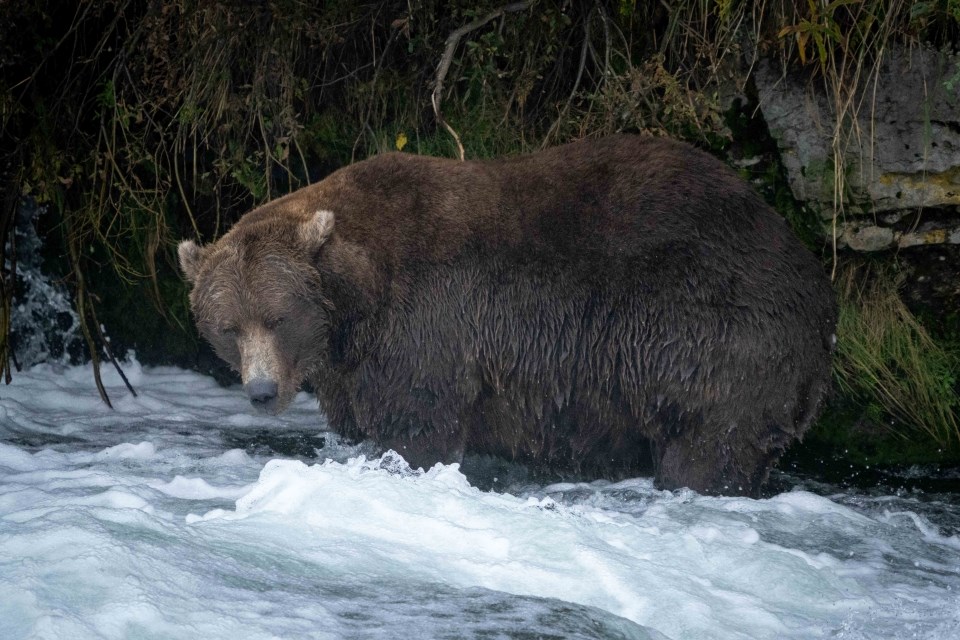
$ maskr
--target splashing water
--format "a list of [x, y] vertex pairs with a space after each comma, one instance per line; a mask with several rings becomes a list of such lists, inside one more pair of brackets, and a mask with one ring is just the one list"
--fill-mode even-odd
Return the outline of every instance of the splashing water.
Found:
[[[14, 303], [10, 309], [11, 337], [16, 360], [22, 367], [44, 362], [70, 363], [82, 350], [79, 318], [72, 306], [69, 293], [65, 285], [44, 274], [41, 253], [42, 242], [34, 227], [34, 221], [44, 212], [44, 207], [39, 207], [31, 198], [25, 198], [18, 208], [14, 232], [16, 239], [16, 279]], [[8, 271], [13, 271], [13, 265], [8, 256], [2, 266]]]

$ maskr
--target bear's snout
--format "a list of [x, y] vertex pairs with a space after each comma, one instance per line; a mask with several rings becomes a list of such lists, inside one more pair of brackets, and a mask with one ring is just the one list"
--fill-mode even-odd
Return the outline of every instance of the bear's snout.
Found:
[[256, 378], [246, 384], [245, 388], [251, 403], [256, 409], [270, 413], [277, 413], [277, 405], [278, 385], [275, 381], [263, 378]]

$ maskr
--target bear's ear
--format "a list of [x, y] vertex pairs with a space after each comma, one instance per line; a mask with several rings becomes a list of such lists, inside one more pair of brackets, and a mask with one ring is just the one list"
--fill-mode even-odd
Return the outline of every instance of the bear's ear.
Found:
[[317, 210], [310, 218], [310, 219], [302, 224], [299, 231], [301, 240], [312, 249], [316, 250], [330, 238], [334, 228], [334, 213], [328, 210]]
[[196, 244], [193, 240], [184, 240], [178, 246], [178, 254], [180, 266], [187, 281], [194, 284], [204, 258], [205, 249]]

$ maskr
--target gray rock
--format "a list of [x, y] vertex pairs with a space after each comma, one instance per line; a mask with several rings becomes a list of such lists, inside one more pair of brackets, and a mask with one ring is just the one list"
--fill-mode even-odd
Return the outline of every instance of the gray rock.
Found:
[[855, 226], [849, 226], [843, 230], [838, 239], [843, 244], [856, 251], [869, 252], [890, 248], [895, 243], [895, 235], [892, 229], [874, 226], [859, 227]]
[[[870, 68], [864, 74], [843, 127], [839, 130], [836, 147], [843, 153], [843, 196], [846, 213], [880, 215], [880, 219], [900, 219], [905, 211], [915, 212], [920, 208], [960, 208], [960, 56], [919, 46], [889, 50], [874, 77]], [[779, 146], [794, 196], [829, 219], [834, 213], [834, 172], [833, 151], [838, 110], [821, 80], [783, 73], [769, 61], [759, 64], [754, 76], [764, 117]], [[881, 240], [881, 235], [870, 231], [868, 247]], [[853, 238], [851, 249], [859, 241]]]
[[837, 238], [838, 246], [861, 252], [875, 252], [896, 247], [901, 248], [939, 244], [960, 244], [960, 223], [947, 223], [940, 221], [922, 224], [916, 227], [901, 231], [889, 227], [879, 226], [865, 221], [841, 222], [837, 228]]

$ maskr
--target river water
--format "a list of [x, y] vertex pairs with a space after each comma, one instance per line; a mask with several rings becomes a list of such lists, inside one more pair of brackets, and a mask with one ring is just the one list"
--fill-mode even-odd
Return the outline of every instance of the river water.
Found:
[[[368, 444], [350, 445], [325, 432], [313, 399], [303, 393], [281, 419], [253, 415], [239, 389], [222, 389], [210, 378], [174, 368], [145, 368], [132, 361], [125, 368], [139, 394], [133, 398], [109, 371], [106, 380], [116, 411], [98, 401], [89, 367], [36, 366], [0, 389], [0, 638], [673, 638], [922, 638], [951, 640], [960, 637], [960, 500], [954, 492], [911, 489], [916, 469], [875, 488], [840, 488], [811, 476], [778, 472], [774, 480], [781, 492], [763, 500], [705, 497], [686, 491], [658, 492], [646, 477], [619, 482], [538, 484], [513, 471], [473, 462], [477, 475], [473, 485], [455, 464], [414, 472], [395, 454], [378, 455]], [[954, 486], [958, 477], [947, 472], [939, 486]]]

